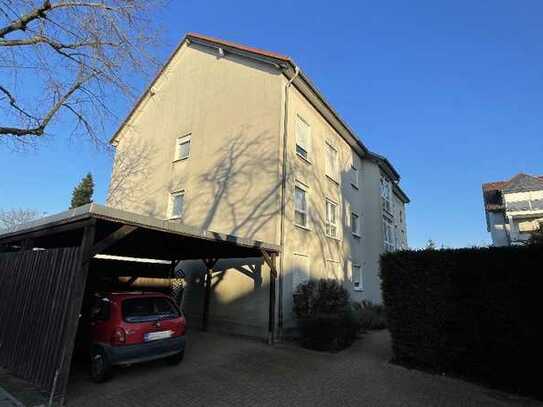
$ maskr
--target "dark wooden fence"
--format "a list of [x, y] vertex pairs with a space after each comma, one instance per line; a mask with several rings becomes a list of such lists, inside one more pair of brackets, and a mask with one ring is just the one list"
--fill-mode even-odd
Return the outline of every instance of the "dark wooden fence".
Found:
[[71, 310], [83, 284], [84, 273], [81, 274], [80, 247], [69, 247], [48, 250], [34, 251], [30, 250], [21, 252], [0, 254], [0, 365], [37, 386], [44, 391], [50, 392], [56, 389], [62, 393], [67, 380], [65, 367], [67, 357], [66, 350], [72, 347], [66, 345], [72, 340], [77, 324], [73, 324]]

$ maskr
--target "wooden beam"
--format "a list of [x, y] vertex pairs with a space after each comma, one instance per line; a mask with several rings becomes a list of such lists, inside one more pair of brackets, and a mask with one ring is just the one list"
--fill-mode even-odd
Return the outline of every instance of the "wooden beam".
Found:
[[109, 248], [133, 232], [138, 229], [138, 227], [129, 225], [124, 225], [119, 228], [103, 239], [99, 242], [95, 244], [93, 248], [92, 255], [93, 256], [100, 253]]
[[24, 250], [31, 250], [34, 246], [34, 241], [31, 239], [26, 239], [22, 242], [21, 249]]
[[219, 259], [214, 258], [202, 259], [206, 267], [205, 284], [204, 299], [202, 319], [202, 330], [206, 332], [208, 328], [209, 310], [211, 291], [212, 271], [218, 260]]
[[263, 250], [263, 256], [268, 256], [267, 262], [270, 268], [269, 298], [269, 304], [268, 327], [268, 344], [273, 345], [275, 338], [275, 320], [276, 280], [277, 276], [276, 261], [276, 254], [271, 254], [271, 257]]
[[[70, 292], [70, 302], [65, 316], [64, 345], [61, 357], [60, 370], [59, 368], [58, 373], [61, 379], [59, 388], [61, 397], [60, 405], [64, 405], [64, 397], [66, 392], [77, 330], [79, 322], [79, 315], [81, 311], [86, 283], [90, 264], [91, 255], [95, 237], [96, 228], [94, 219], [90, 225], [85, 226], [80, 247], [80, 265], [79, 274], [72, 277], [72, 286]], [[54, 398], [56, 389], [52, 389], [51, 399]]]
[[264, 260], [268, 266], [269, 266], [272, 273], [274, 279], [277, 278], [277, 270], [275, 262], [275, 258], [276, 256], [273, 252], [270, 256], [265, 250], [261, 249], [261, 253]]

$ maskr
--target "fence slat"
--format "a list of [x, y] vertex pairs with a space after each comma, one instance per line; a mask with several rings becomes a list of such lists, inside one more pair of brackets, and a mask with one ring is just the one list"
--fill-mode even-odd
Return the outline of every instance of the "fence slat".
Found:
[[32, 250], [0, 254], [0, 365], [6, 368], [14, 374], [29, 381], [45, 391], [50, 391], [56, 370], [61, 366], [62, 349], [66, 345], [64, 336], [66, 311], [72, 300], [73, 286], [84, 284], [80, 270], [80, 247], [70, 247], [38, 251]]

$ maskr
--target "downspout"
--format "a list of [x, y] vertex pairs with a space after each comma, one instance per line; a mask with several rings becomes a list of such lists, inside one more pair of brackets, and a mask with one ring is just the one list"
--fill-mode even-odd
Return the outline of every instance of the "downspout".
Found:
[[283, 279], [285, 259], [285, 253], [284, 249], [285, 245], [285, 225], [286, 200], [287, 178], [287, 165], [288, 151], [287, 146], [288, 136], [288, 107], [289, 93], [288, 91], [293, 82], [298, 76], [300, 71], [298, 66], [295, 66], [295, 73], [285, 86], [284, 114], [283, 127], [283, 145], [282, 168], [281, 193], [281, 205], [280, 228], [280, 244], [281, 248], [279, 281], [279, 297], [278, 301], [279, 305], [278, 310], [278, 335], [280, 339], [282, 338], [283, 320]]

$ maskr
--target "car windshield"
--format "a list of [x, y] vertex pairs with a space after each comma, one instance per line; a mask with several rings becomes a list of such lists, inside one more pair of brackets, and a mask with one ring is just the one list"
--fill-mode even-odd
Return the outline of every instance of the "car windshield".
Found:
[[126, 322], [145, 322], [177, 318], [180, 314], [177, 308], [173, 305], [171, 301], [165, 298], [159, 297], [145, 297], [141, 298], [134, 298], [123, 300], [122, 307], [123, 317]]

